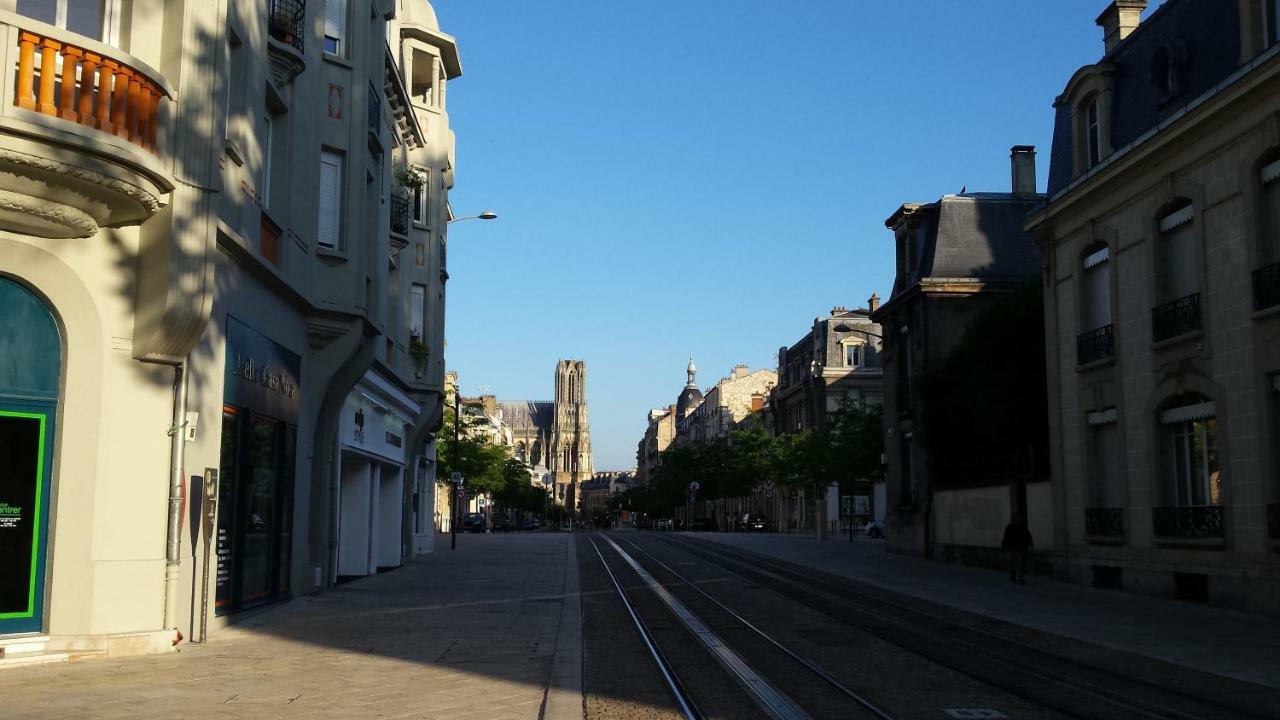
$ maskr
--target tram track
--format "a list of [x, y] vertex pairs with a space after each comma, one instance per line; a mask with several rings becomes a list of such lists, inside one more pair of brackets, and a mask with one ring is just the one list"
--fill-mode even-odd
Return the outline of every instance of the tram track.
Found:
[[[888, 591], [872, 591], [852, 581], [756, 554], [684, 538], [660, 537], [657, 541], [728, 573], [781, 594], [843, 624], [1035, 704], [1071, 717], [1125, 720], [1136, 717], [1163, 720], [1280, 718], [1280, 704], [1275, 704], [1275, 690], [1214, 677], [1230, 688], [1211, 697], [1189, 691], [1179, 685], [1131, 677], [1053, 653], [920, 610], [915, 603], [895, 603]], [[884, 698], [879, 704], [893, 704]]]

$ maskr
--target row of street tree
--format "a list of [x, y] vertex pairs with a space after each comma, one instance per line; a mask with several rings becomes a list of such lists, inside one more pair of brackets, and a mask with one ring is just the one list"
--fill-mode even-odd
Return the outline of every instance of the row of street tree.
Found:
[[464, 489], [468, 497], [488, 497], [497, 511], [523, 511], [547, 517], [550, 521], [558, 520], [560, 512], [552, 500], [548, 489], [532, 483], [530, 467], [522, 461], [510, 455], [509, 448], [493, 443], [483, 431], [484, 423], [483, 419], [464, 417], [455, 437], [456, 417], [453, 408], [447, 408], [437, 447], [438, 477], [447, 478], [455, 471], [460, 472], [464, 479]]

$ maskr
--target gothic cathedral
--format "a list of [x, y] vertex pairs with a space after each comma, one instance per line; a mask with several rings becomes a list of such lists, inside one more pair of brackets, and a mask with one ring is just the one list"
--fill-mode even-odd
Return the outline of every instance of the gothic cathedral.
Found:
[[575, 506], [577, 486], [592, 477], [593, 472], [586, 391], [586, 363], [581, 360], [559, 360], [556, 367], [554, 401], [522, 401], [500, 403], [504, 420], [512, 430], [516, 456], [533, 467], [552, 476], [555, 499], [571, 507]]

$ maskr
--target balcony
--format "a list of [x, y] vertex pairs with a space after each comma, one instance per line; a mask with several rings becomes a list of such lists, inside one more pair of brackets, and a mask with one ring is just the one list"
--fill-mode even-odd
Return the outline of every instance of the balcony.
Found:
[[305, 20], [306, 4], [305, 0], [270, 0], [268, 11], [268, 34], [271, 40], [268, 47], [273, 77], [276, 83], [282, 86], [292, 80], [305, 69], [304, 38], [306, 31]]
[[10, 13], [0, 12], [0, 29], [17, 61], [14, 69], [0, 77], [0, 88], [12, 101], [0, 104], [0, 189], [7, 196], [0, 229], [48, 238], [89, 237], [101, 228], [139, 224], [155, 214], [172, 185], [156, 154], [163, 135], [161, 125], [172, 90], [159, 73], [120, 50], [88, 38]]
[[1087, 536], [1097, 538], [1123, 538], [1125, 533], [1124, 524], [1124, 508], [1087, 508], [1085, 512], [1085, 531]]
[[1191, 294], [1163, 304], [1152, 309], [1153, 342], [1159, 342], [1175, 338], [1199, 330], [1201, 325], [1200, 293]]
[[1268, 535], [1271, 539], [1280, 540], [1280, 504], [1269, 504], [1266, 509]]
[[1253, 301], [1255, 310], [1263, 310], [1280, 304], [1280, 263], [1274, 263], [1253, 271], [1252, 275], [1253, 285]]
[[1220, 539], [1225, 537], [1224, 507], [1219, 505], [1187, 506], [1157, 507], [1152, 509], [1154, 535], [1158, 538], [1181, 539]]
[[1108, 325], [1077, 335], [1077, 364], [1083, 366], [1114, 356], [1114, 346], [1113, 325]]
[[410, 199], [405, 196], [393, 193], [390, 197], [390, 223], [391, 231], [400, 235], [407, 235], [409, 226], [410, 210]]

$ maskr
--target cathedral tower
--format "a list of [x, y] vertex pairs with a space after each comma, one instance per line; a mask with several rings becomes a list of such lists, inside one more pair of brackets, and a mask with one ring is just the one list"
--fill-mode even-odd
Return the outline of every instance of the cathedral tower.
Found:
[[591, 478], [593, 473], [586, 391], [586, 373], [585, 360], [559, 360], [556, 367], [554, 406], [555, 410], [549, 466], [554, 476], [557, 499], [562, 498], [567, 506], [576, 507], [576, 495], [577, 485]]

